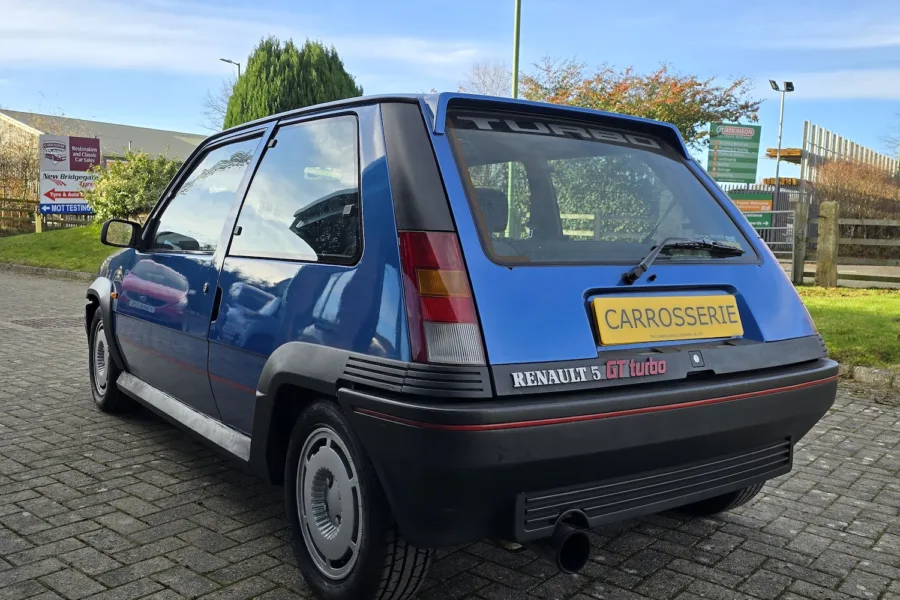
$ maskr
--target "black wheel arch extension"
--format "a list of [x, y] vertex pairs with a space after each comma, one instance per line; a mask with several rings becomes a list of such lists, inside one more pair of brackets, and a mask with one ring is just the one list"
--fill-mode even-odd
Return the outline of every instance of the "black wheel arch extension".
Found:
[[387, 392], [437, 398], [486, 398], [493, 393], [488, 367], [448, 367], [413, 363], [354, 353], [346, 350], [305, 342], [289, 342], [274, 350], [265, 364], [257, 386], [249, 465], [252, 472], [272, 483], [280, 483], [283, 477], [284, 457], [293, 424], [304, 406], [317, 398], [327, 398], [338, 402], [338, 390], [345, 387], [360, 387], [366, 389], [379, 389]]
[[107, 339], [110, 355], [118, 368], [126, 371], [126, 364], [115, 333], [112, 311], [112, 294], [114, 289], [111, 281], [105, 277], [99, 277], [90, 284], [86, 293], [87, 302], [85, 306], [85, 323], [86, 333], [90, 338], [90, 328], [94, 313], [99, 310], [104, 329], [107, 334]]

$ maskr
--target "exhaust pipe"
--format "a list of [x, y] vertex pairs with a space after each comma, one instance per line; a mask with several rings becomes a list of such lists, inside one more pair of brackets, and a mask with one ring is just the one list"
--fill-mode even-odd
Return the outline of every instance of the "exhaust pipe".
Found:
[[590, 556], [591, 547], [590, 540], [586, 530], [587, 518], [581, 513], [575, 512], [564, 515], [558, 519], [551, 537], [529, 545], [531, 549], [554, 563], [561, 572], [568, 574], [578, 573], [586, 564]]

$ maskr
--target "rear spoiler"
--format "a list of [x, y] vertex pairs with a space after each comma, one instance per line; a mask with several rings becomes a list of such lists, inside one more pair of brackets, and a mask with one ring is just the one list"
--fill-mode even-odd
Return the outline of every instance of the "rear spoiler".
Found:
[[423, 96], [421, 106], [424, 114], [434, 135], [441, 135], [445, 133], [447, 111], [452, 106], [488, 110], [506, 110], [550, 117], [572, 119], [604, 126], [628, 130], [662, 139], [686, 160], [693, 160], [686, 145], [677, 128], [672, 124], [621, 114], [524, 100], [457, 93], [441, 93]]

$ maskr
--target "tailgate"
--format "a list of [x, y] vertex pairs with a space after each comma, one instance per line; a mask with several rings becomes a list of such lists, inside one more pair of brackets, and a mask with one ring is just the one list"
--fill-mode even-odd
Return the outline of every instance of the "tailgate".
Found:
[[[671, 127], [642, 121], [636, 130], [633, 120], [600, 114], [593, 120], [581, 111], [574, 120], [563, 109], [537, 114], [451, 107], [446, 116], [446, 134], [433, 138], [475, 297], [489, 363], [497, 366], [589, 360], [584, 371], [557, 372], [555, 377], [586, 378], [594, 365], [606, 375], [607, 361], [638, 357], [640, 365], [626, 368], [651, 375], [650, 356], [702, 346], [740, 346], [814, 336], [814, 330], [796, 293], [777, 262], [740, 213], [681, 147], [671, 146]], [[740, 256], [725, 256], [698, 249], [664, 251], [641, 278], [629, 286], [621, 276], [641, 261], [654, 247], [672, 237], [709, 240], [739, 249]]]

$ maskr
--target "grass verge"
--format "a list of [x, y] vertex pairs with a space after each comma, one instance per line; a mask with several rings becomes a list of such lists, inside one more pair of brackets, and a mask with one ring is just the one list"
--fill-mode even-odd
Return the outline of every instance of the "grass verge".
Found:
[[812, 316], [829, 349], [831, 356], [848, 367], [861, 366], [886, 368], [900, 373], [900, 290], [838, 288], [798, 287], [798, 291]]
[[104, 259], [116, 250], [100, 243], [100, 226], [90, 226], [28, 234], [0, 237], [0, 263], [4, 263], [92, 273], [96, 271]]

